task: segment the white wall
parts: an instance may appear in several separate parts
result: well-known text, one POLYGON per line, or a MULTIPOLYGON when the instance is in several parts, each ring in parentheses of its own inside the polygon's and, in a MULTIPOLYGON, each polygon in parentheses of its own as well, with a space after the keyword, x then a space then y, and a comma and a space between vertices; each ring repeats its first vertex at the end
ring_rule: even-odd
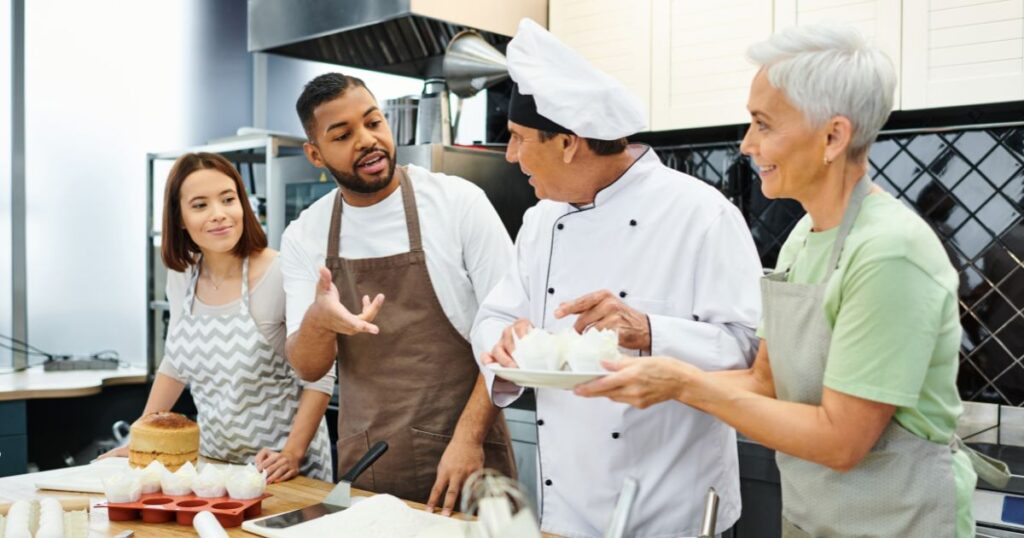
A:
MULTIPOLYGON (((12 67, 11 32, 11 0, 0 0, 0 37, 0 75, 0 334, 12 336, 11 211, 10 202, 11 188, 11 71, 12 67)), ((11 366, 11 353, 5 349, 0 349, 0 369, 11 366)))
POLYGON ((208 138, 232 134, 237 127, 251 123, 251 68, 245 48, 245 0, 199 0, 94 0, 87 2, 33 0, 26 3, 26 156, 28 319, 29 340, 47 352, 83 354, 105 349, 117 349, 123 358, 137 364, 145 364, 145 203, 146 153, 201 144, 208 138))
MULTIPOLYGON (((62 0, 26 1, 26 153, 28 329, 30 343, 53 353, 83 354, 113 348, 126 360, 142 365, 146 360, 145 201, 146 153, 198 145, 252 123, 252 60, 246 49, 246 0, 93 0, 85 3, 62 0)), ((315 75, 335 69, 361 76, 380 99, 420 93, 423 81, 325 64, 272 56, 268 58, 267 128, 301 135, 301 128, 293 107, 303 85, 315 75)), ((458 141, 467 143, 485 138, 483 94, 467 102, 458 141)), ((9 326, 10 266, 0 268, 0 317, 0 335, 9 326)), ((0 234, 0 260, 9 245, 9 235, 0 234)), ((9 196, 9 184, 0 183, 0 196, 9 196)), ((0 173, 0 182, 6 181, 7 165, 0 173)), ((7 215, 0 197, 0 219, 7 215)))

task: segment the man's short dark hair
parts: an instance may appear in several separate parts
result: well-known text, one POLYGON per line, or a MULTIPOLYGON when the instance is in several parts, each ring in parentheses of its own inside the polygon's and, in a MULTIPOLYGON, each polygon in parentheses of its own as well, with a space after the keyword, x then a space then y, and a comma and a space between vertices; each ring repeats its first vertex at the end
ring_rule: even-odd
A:
MULTIPOLYGON (((586 142, 589 148, 596 154, 602 156, 616 155, 626 150, 628 146, 628 142, 626 138, 622 138, 615 140, 602 140, 582 137, 586 142)), ((562 133, 551 132, 539 130, 539 137, 543 143, 562 133)))
POLYGON ((350 76, 335 72, 331 72, 318 76, 307 83, 304 88, 296 103, 296 110, 309 140, 314 142, 314 111, 318 106, 341 96, 344 92, 353 87, 361 87, 369 91, 363 80, 356 77, 350 76))

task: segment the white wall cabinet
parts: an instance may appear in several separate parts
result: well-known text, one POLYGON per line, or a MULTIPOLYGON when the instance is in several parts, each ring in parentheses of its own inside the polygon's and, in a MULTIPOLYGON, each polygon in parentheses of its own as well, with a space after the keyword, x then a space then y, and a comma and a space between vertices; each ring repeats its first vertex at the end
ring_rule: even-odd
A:
MULTIPOLYGON (((893 62, 897 74, 901 74, 901 36, 902 14, 900 0, 775 0, 774 31, 778 31, 789 26, 831 21, 839 21, 848 23, 855 27, 875 46, 879 47, 893 62)), ((894 103, 895 110, 901 108, 901 87, 897 85, 894 103)))
POLYGON ((766 38, 772 34, 772 3, 761 0, 720 0, 713 2, 700 2, 692 0, 653 0, 652 16, 651 130, 667 130, 748 122, 749 118, 746 106, 750 83, 757 69, 745 59, 745 51, 750 43, 766 38))
POLYGON ((651 104, 651 0, 637 0, 626 3, 620 0, 549 0, 549 30, 599 69, 619 80, 642 100, 649 111, 651 104))
POLYGON ((714 0, 641 0, 629 3, 609 0, 549 0, 549 24, 552 32, 598 67, 619 79, 648 104, 650 130, 658 131, 744 123, 749 119, 745 106, 750 82, 757 69, 744 58, 748 46, 787 26, 837 20, 852 24, 892 59, 900 79, 894 102, 896 109, 915 109, 1024 100, 1024 0, 714 0))
POLYGON ((1024 0, 903 0, 903 61, 902 76, 903 94, 902 105, 905 110, 1020 100, 1024 99, 1024 0))

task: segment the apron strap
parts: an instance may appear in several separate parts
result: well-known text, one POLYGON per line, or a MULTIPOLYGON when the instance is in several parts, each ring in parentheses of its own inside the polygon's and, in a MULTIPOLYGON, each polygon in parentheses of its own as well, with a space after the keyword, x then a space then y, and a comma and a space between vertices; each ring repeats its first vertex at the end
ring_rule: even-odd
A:
POLYGON ((859 213, 862 203, 869 193, 873 184, 866 175, 859 180, 852 193, 834 242, 826 274, 822 282, 827 282, 836 268, 846 240, 859 213))
POLYGON ((340 187, 336 192, 329 230, 328 243, 327 259, 337 258, 340 250, 340 230, 341 216, 343 205, 343 199, 340 187))
POLYGON ((401 188, 408 235, 411 252, 418 252, 423 250, 418 212, 416 204, 415 194, 410 181, 406 172, 402 167, 396 167, 396 173, 400 173, 400 182, 401 188))
MULTIPOLYGON (((186 317, 191 315, 195 299, 195 290, 197 285, 202 259, 201 254, 196 264, 188 268, 189 274, 189 284, 186 289, 186 294, 183 303, 183 312, 186 317)), ((249 286, 248 282, 249 258, 247 257, 243 260, 242 269, 242 276, 241 295, 240 312, 247 315, 249 312, 249 286)))
POLYGON ((966 445, 959 436, 954 435, 950 445, 953 452, 962 451, 966 452, 969 459, 976 474, 986 482, 995 487, 1004 488, 1010 480, 1011 474, 1006 463, 981 453, 966 445))
POLYGON ((195 264, 188 267, 189 284, 186 288, 186 294, 182 305, 184 317, 188 317, 191 316, 195 295, 195 291, 199 274, 199 269, 202 259, 201 253, 195 264))
POLYGON ((243 260, 242 269, 242 277, 241 294, 240 313, 243 315, 248 315, 250 309, 249 305, 250 301, 249 292, 249 280, 248 276, 249 272, 249 257, 247 257, 243 260))
MULTIPOLYGON (((411 252, 423 251, 419 220, 414 191, 405 169, 398 165, 394 172, 399 175, 400 186, 410 248, 411 252)), ((340 187, 336 194, 328 235, 328 242, 327 259, 339 258, 340 248, 341 217, 343 206, 343 199, 340 187)))

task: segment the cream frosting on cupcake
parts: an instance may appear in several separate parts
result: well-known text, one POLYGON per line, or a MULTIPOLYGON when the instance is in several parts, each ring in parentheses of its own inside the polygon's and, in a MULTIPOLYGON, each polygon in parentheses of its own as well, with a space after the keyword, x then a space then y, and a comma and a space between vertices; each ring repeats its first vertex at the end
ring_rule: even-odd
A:
POLYGON ((139 501, 142 491, 142 483, 138 472, 134 470, 129 469, 109 475, 103 478, 104 492, 108 501, 112 503, 127 503, 139 501))
POLYGON ((266 469, 261 472, 256 470, 255 466, 251 465, 234 469, 228 475, 226 482, 226 487, 229 497, 237 499, 252 499, 261 496, 264 492, 266 487, 267 475, 266 469))
POLYGON ((174 496, 191 495, 193 482, 197 475, 195 468, 190 462, 186 462, 173 473, 167 470, 162 473, 160 483, 162 491, 165 495, 174 496))

